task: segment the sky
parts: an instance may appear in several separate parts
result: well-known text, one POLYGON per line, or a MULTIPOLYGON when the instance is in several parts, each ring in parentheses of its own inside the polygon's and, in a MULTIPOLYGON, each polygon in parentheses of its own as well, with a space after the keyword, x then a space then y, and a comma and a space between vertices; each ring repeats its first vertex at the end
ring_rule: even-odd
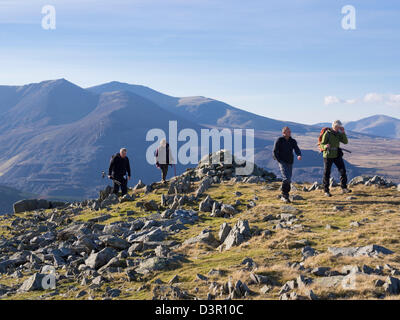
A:
POLYGON ((117 81, 144 85, 173 96, 204 96, 220 100, 242 109, 271 118, 311 124, 339 119, 350 121, 377 114, 383 114, 400 118, 400 2, 396 0, 328 0, 271 0, 124 0, 0 0, 0 85, 19 85, 51 79, 64 78, 82 87, 87 87, 111 81, 117 81), (47 5, 54 6, 56 14, 55 29, 47 30, 42 27, 42 8, 47 5), (344 29, 342 7, 352 5, 355 10, 355 29, 344 29))

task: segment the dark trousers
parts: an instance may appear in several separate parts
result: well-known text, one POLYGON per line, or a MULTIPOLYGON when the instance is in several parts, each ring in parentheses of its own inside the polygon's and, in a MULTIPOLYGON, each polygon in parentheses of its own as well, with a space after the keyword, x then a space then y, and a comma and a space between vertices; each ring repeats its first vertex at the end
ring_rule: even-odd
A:
POLYGON ((168 164, 160 164, 161 173, 162 177, 162 181, 165 181, 167 176, 168 170, 168 164))
POLYGON ((325 192, 329 192, 330 181, 331 169, 333 164, 335 164, 340 174, 340 178, 341 186, 342 190, 347 188, 347 177, 345 165, 342 157, 338 157, 336 158, 324 158, 324 175, 323 180, 324 188, 325 192))
POLYGON ((114 177, 114 180, 117 180, 115 181, 113 181, 113 193, 118 194, 119 190, 120 188, 121 190, 122 195, 128 194, 127 193, 127 184, 128 180, 123 177, 114 177), (121 184, 116 183, 116 182, 117 181, 121 184))
POLYGON ((279 165, 282 177, 282 194, 284 197, 288 197, 291 189, 291 180, 292 176, 293 164, 291 164, 284 162, 279 162, 279 165))

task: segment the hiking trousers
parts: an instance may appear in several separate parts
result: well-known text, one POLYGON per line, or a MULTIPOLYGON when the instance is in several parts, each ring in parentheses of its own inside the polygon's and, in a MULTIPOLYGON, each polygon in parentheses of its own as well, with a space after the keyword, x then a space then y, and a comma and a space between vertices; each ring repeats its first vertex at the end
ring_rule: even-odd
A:
POLYGON ((280 162, 279 163, 280 170, 282 177, 282 195, 287 198, 289 197, 289 193, 291 189, 291 180, 292 176, 293 164, 290 164, 282 161, 280 162))
POLYGON ((167 176, 168 170, 168 166, 170 165, 166 164, 160 164, 161 173, 162 177, 162 181, 165 181, 167 176))
POLYGON ((330 180, 331 170, 333 163, 336 166, 340 174, 340 178, 341 186, 342 190, 347 188, 347 175, 344 161, 342 157, 338 157, 336 158, 324 158, 324 175, 323 180, 324 188, 325 192, 329 192, 330 180))
POLYGON ((113 182, 113 192, 114 194, 118 194, 120 188, 121 190, 122 195, 128 194, 127 193, 127 184, 128 182, 126 178, 122 177, 114 177, 114 180, 118 181, 120 184, 120 185, 114 181, 113 182))

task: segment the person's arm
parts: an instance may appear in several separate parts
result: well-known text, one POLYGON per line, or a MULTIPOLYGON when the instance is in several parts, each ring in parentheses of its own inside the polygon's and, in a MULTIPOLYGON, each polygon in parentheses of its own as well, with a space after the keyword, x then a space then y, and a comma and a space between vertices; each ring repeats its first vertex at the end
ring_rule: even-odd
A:
POLYGON ((329 142, 328 139, 329 141, 328 135, 329 137, 329 133, 330 132, 326 131, 323 136, 321 142, 321 149, 323 150, 327 150, 328 144, 329 146, 329 142))
POLYGON ((280 139, 277 139, 275 142, 273 151, 273 155, 274 159, 278 161, 279 163, 280 161, 279 153, 280 143, 280 139))
POLYGON ((340 133, 339 138, 340 142, 342 142, 344 144, 348 144, 348 139, 346 133, 344 131, 344 129, 342 133, 340 133))
POLYGON ((158 163, 159 152, 158 148, 157 148, 154 154, 156 163, 158 163))
POLYGON ((111 158, 108 172, 108 176, 111 176, 112 175, 112 171, 114 167, 114 161, 115 157, 113 155, 112 158, 111 158))
POLYGON ((128 178, 132 177, 131 176, 131 172, 130 163, 128 158, 126 158, 127 163, 126 165, 126 169, 128 173, 128 178))
POLYGON ((293 147, 295 152, 297 156, 301 156, 302 154, 300 148, 299 148, 296 140, 294 139, 293 138, 293 143, 294 143, 293 147))

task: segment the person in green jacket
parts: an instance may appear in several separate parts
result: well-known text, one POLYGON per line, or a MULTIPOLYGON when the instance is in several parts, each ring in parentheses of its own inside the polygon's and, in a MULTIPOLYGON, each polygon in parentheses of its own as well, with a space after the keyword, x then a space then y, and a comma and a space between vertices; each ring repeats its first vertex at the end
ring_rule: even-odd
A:
POLYGON ((347 188, 347 175, 345 165, 343 158, 343 154, 340 148, 340 143, 346 144, 348 143, 348 139, 343 126, 340 120, 335 120, 332 125, 332 130, 328 130, 323 134, 320 146, 323 151, 324 167, 324 171, 323 182, 325 194, 326 196, 331 197, 331 194, 329 189, 330 183, 330 178, 332 165, 335 164, 338 169, 340 174, 340 178, 342 193, 349 193, 352 191, 347 188))

